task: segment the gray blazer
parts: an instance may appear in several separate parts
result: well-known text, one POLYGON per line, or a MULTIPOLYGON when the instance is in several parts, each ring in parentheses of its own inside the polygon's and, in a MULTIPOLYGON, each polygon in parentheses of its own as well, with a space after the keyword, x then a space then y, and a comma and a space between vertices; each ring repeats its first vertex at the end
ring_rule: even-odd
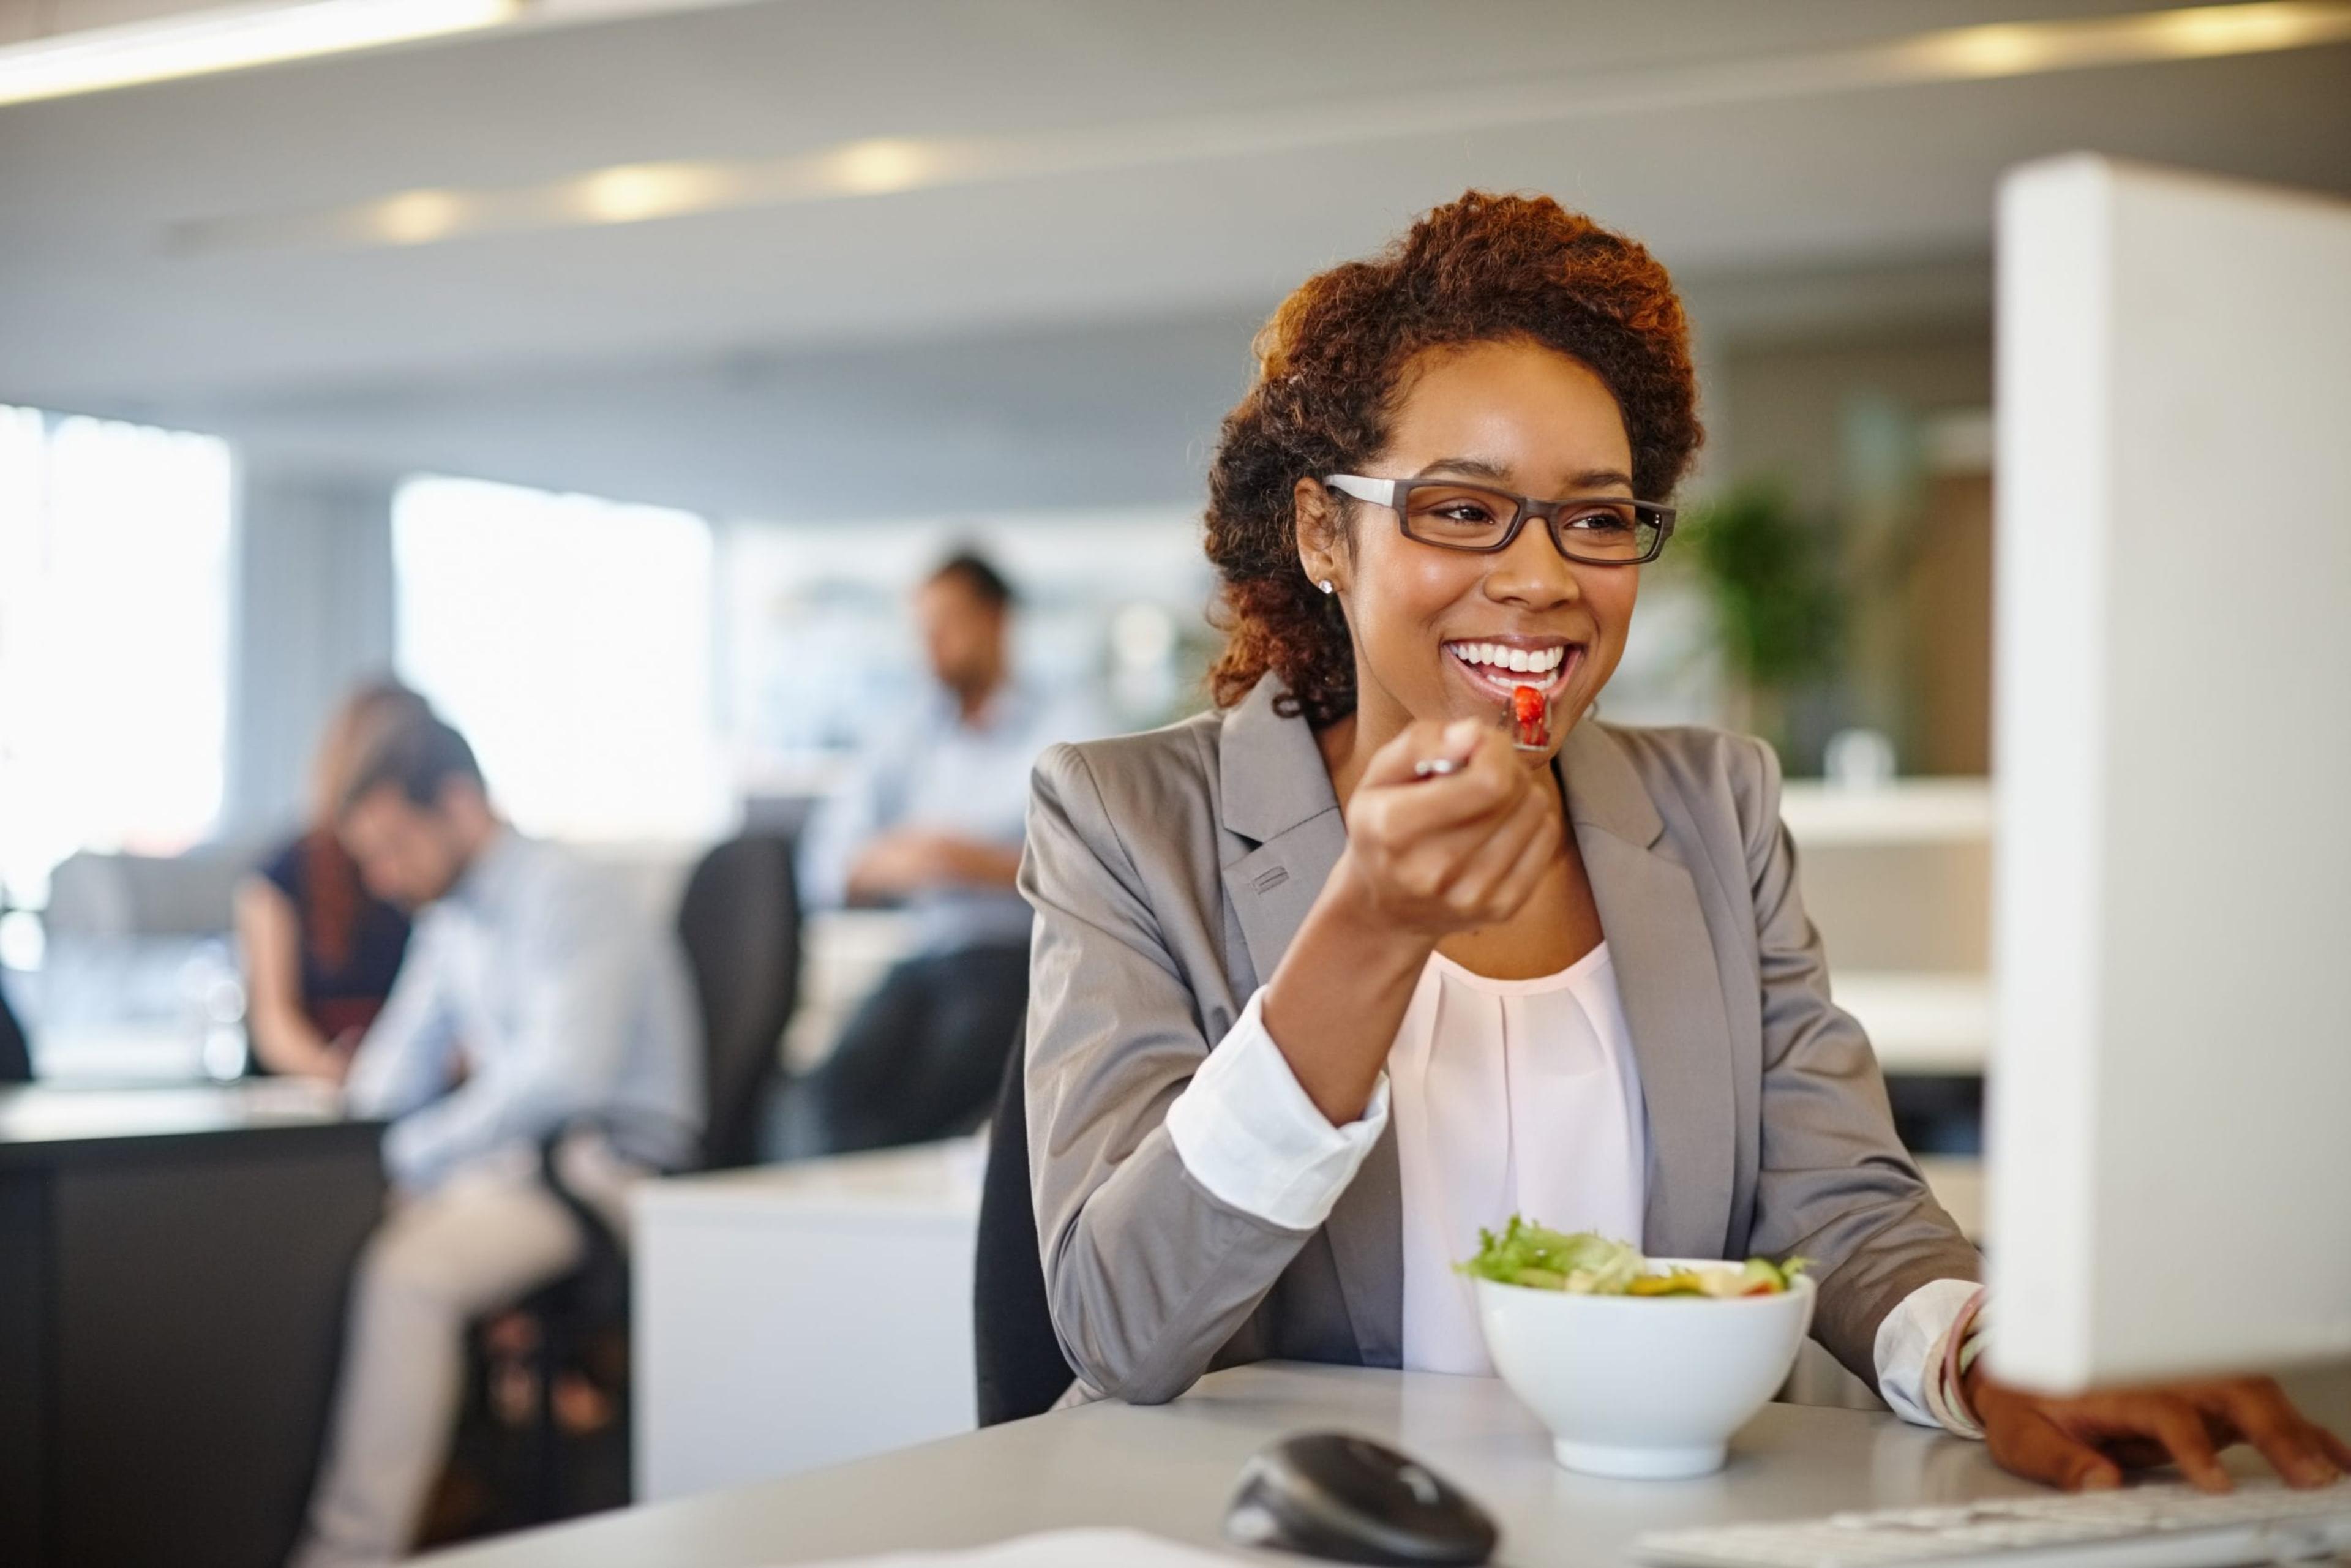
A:
MULTIPOLYGON (((1163 1124, 1166 1109, 1279 962, 1344 847, 1344 822, 1311 730, 1276 712, 1270 677, 1238 706, 1154 732, 1050 749, 1035 772, 1020 887, 1036 910, 1025 1072, 1033 1197, 1051 1314, 1064 1352, 1087 1385, 1134 1402, 1172 1399, 1209 1369, 1270 1356, 1397 1366, 1402 1341, 1401 1197, 1392 1125, 1319 1231, 1290 1231, 1225 1205, 1188 1176, 1163 1124)), ((1814 1336, 1872 1386, 1878 1323, 1909 1291, 1938 1278, 1978 1278, 1980 1263, 1897 1142, 1875 1056, 1860 1026, 1832 1004, 1820 940, 1800 904, 1792 846, 1778 818, 1779 768, 1768 745, 1702 728, 1640 729, 1583 722, 1570 732, 1557 767, 1618 980, 1646 1098, 1650 1166, 1643 1248, 1658 1256, 1811 1258, 1820 1282, 1814 1336)))

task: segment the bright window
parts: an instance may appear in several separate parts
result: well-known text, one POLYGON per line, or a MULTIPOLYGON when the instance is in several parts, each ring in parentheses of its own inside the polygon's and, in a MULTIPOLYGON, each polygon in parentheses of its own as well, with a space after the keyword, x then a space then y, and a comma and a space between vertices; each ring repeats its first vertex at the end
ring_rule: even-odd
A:
POLYGON ((46 904, 49 870, 77 849, 174 852, 204 837, 218 818, 224 791, 229 685, 233 479, 230 448, 217 438, 0 406, 0 888, 14 904, 46 904))
POLYGON ((713 548, 709 526, 690 513, 469 480, 423 476, 402 486, 393 502, 397 666, 474 744, 497 804, 526 831, 577 839, 705 838, 722 826, 730 804, 714 720, 713 548))

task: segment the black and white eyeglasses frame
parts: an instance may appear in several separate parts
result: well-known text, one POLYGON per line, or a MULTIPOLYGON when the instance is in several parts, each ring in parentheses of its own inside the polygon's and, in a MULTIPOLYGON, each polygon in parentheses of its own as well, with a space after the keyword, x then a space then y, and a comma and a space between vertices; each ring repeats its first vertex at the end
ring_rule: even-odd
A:
POLYGON ((1545 500, 1522 496, 1480 482, 1452 478, 1395 479, 1335 473, 1320 481, 1331 491, 1393 510, 1404 537, 1432 547, 1468 553, 1497 553, 1508 549, 1530 520, 1541 517, 1562 558, 1580 564, 1618 566, 1643 564, 1656 559, 1674 528, 1677 514, 1673 507, 1621 497, 1581 497, 1545 500), (1500 538, 1480 544, 1433 538, 1413 529, 1409 500, 1413 491, 1424 489, 1472 493, 1511 502, 1515 510, 1500 538), (1627 508, 1633 513, 1635 552, 1602 555, 1573 548, 1569 538, 1577 517, 1604 507, 1620 517, 1627 508))

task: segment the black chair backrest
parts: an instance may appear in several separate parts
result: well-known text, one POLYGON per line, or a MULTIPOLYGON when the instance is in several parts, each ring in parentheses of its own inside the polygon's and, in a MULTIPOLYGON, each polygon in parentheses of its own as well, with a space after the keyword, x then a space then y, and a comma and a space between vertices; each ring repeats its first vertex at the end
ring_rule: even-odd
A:
POLYGON ((0 1082, 28 1082, 33 1076, 28 1042, 8 1005, 5 994, 0 994, 0 1082))
POLYGON ((978 1422, 983 1427, 1044 1413, 1075 1381, 1050 1321, 1030 1187, 1023 1081, 1024 1051, 1017 1044, 1009 1056, 992 1123, 979 1210, 975 1272, 975 1339, 978 1422))
POLYGON ((779 1072, 781 1038, 796 1006, 800 967, 800 923, 790 841, 779 835, 754 832, 719 843, 695 866, 680 902, 677 926, 699 998, 705 1033, 705 1084, 708 1106, 703 1160, 707 1168, 731 1168, 755 1163, 766 1096, 779 1072))

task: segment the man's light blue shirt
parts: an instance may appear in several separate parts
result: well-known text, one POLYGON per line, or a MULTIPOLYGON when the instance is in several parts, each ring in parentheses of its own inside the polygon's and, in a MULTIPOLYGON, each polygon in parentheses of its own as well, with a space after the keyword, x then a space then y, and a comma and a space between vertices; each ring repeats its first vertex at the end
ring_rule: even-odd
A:
MULTIPOLYGON (((904 827, 939 832, 1018 852, 1023 843, 1030 771, 1042 749, 1057 741, 1090 738, 1103 731, 1092 705, 1076 697, 1051 698, 1017 679, 997 689, 976 720, 966 719, 955 695, 935 684, 907 718, 885 728, 862 755, 847 785, 818 808, 802 837, 799 875, 803 903, 811 909, 840 907, 845 901, 850 868, 865 847, 883 833, 904 827)), ((1027 945, 1031 911, 1014 887, 933 887, 910 895, 904 906, 914 915, 914 952, 933 955, 982 946, 1027 945)))
POLYGON ((569 851, 503 829, 445 896, 421 912, 388 1002, 357 1051, 346 1086, 352 1114, 392 1119, 383 1151, 393 1179, 409 1188, 429 1188, 466 1162, 518 1145, 530 1146, 575 1121, 604 1126, 618 1153, 644 1165, 673 1167, 689 1162, 704 1122, 701 1022, 681 948, 622 881, 569 851))

